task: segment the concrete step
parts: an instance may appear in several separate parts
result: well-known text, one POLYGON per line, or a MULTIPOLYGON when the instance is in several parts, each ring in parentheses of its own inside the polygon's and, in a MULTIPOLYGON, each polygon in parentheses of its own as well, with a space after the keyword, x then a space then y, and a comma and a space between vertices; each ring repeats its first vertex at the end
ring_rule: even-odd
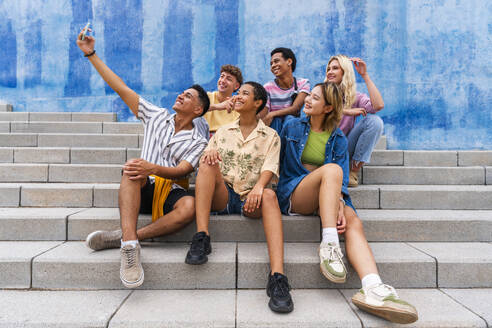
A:
POLYGON ((0 122, 0 132, 5 133, 88 133, 123 134, 143 134, 144 132, 143 125, 138 122, 134 123, 112 122, 99 122, 65 121, 14 121, 10 122, 0 122))
POLYGON ((121 175, 122 165, 96 164, 12 164, 0 163, 0 182, 51 182, 74 183, 119 183, 121 180, 121 175))
POLYGON ((403 166, 399 167, 393 166, 369 166, 363 167, 362 178, 363 184, 385 184, 428 185, 482 185, 486 184, 486 168, 477 166, 475 167, 417 167, 403 166))
MULTIPOLYGON (((437 242, 492 242, 492 211, 408 210, 359 210, 358 214, 364 225, 366 237, 369 241, 410 242, 414 241, 437 242)), ((64 240, 76 241, 85 240, 88 234, 97 230, 116 230, 120 225, 118 208, 20 208, 0 208, 0 240, 64 240)), ((214 241, 221 242, 257 242, 266 241, 261 221, 235 215, 227 216, 211 215, 210 231, 214 241)), ((320 242, 320 219, 315 216, 283 216, 284 240, 288 242, 320 242)), ((196 231, 196 225, 194 222, 176 234, 154 239, 156 241, 189 242, 196 231)), ((151 222, 151 215, 140 215, 138 225, 143 226, 151 222)))
MULTIPOLYGON (((476 185, 454 186, 424 185, 420 186, 414 185, 371 185, 354 188, 348 188, 356 209, 364 209, 439 210, 492 210, 492 185, 482 186, 476 185)), ((0 183, 0 207, 117 207, 119 184, 114 183, 0 183)))
POLYGON ((57 133, 53 134, 47 133, 41 133, 37 134, 33 133, 0 133, 0 147, 86 147, 108 148, 110 147, 125 148, 138 148, 143 140, 143 136, 134 134, 69 134, 57 133))
MULTIPOLYGON (((380 274, 384 282, 399 288, 445 287, 454 288, 480 287, 492 288, 492 243, 376 243, 370 243, 380 274)), ((285 271, 293 288, 334 288, 338 286, 326 280, 319 272, 318 244, 300 243, 285 243, 284 247, 285 251, 285 271)), ((264 276, 269 270, 268 252, 265 243, 238 243, 238 288, 259 288, 264 276)), ((347 281, 342 288, 358 288, 360 283, 356 273, 346 262, 348 273, 347 281)))
MULTIPOLYGON (((145 283, 141 288, 148 289, 234 289, 236 282, 236 243, 212 243, 215 256, 202 266, 194 266, 183 263, 189 248, 188 244, 169 243, 165 244, 151 243, 143 243, 141 256, 145 275, 145 283)), ((32 273, 32 287, 47 289, 73 288, 88 289, 124 289, 119 278, 120 254, 118 249, 113 249, 96 252, 89 249, 81 242, 67 242, 49 252, 37 257, 33 260, 32 273)))
POLYGON ((57 164, 124 164, 127 159, 136 158, 140 157, 141 148, 106 148, 54 147, 0 147, 0 163, 34 163, 57 164))
POLYGON ((13 108, 13 106, 9 104, 2 103, 1 105, 0 103, 0 112, 12 112, 13 108))
POLYGON ((102 122, 10 122, 10 132, 13 133, 85 133, 83 134, 92 133, 98 134, 102 133, 102 122))
POLYGON ((383 150, 387 149, 387 140, 386 136, 382 135, 376 144, 374 149, 379 150, 383 150))
POLYGON ((139 139, 144 138, 140 135, 132 134, 84 134, 44 133, 34 134, 36 133, 0 133, 0 147, 83 147, 81 148, 87 147, 106 148, 110 147, 125 148, 136 148, 140 147, 139 139))
MULTIPOLYGON (((0 309, 0 326, 5 327, 42 327, 47 328, 70 327, 152 328, 163 327, 234 327, 243 328, 260 327, 283 328, 354 327, 381 327, 396 326, 374 316, 361 311, 351 304, 350 299, 356 290, 296 289, 291 291, 294 304, 294 311, 286 315, 281 315, 271 312, 267 305, 269 300, 264 290, 141 290, 57 291, 3 291, 0 295, 0 302, 5 305, 0 309)), ((419 320, 411 327, 485 327, 492 324, 492 314, 486 306, 492 302, 492 292, 488 289, 402 289, 397 291, 400 297, 414 305, 419 312, 419 320)))
POLYGON ((9 121, 13 122, 18 121, 30 121, 34 122, 39 121, 56 121, 71 122, 69 121, 78 122, 116 122, 116 113, 107 113, 85 112, 2 112, 0 109, 0 121, 9 121))
MULTIPOLYGON (((142 261, 145 273, 144 289, 232 289, 236 287, 236 273, 237 275, 237 288, 264 288, 269 268, 268 252, 266 243, 244 243, 212 242, 213 250, 206 265, 194 266, 185 264, 184 260, 189 247, 189 243, 142 243, 142 261)), ((427 288, 444 287, 449 288, 492 287, 492 243, 384 243, 370 243, 383 281, 398 288, 427 288)), ((118 275, 120 258, 119 249, 113 249, 95 252, 87 248, 83 242, 66 242, 48 251, 56 242, 0 242, 1 271, 4 278, 0 280, 1 288, 24 288, 17 282, 19 269, 13 263, 26 262, 23 270, 32 273, 32 288, 51 289, 123 289, 118 275), (21 251, 27 247, 30 252, 21 251), (24 255, 24 261, 18 258, 24 255), (32 259, 32 271, 29 264, 32 259)), ((359 288, 360 282, 352 267, 346 263, 348 272, 347 282, 342 285, 334 284, 325 279, 319 271, 318 243, 285 243, 285 271, 293 288, 359 288)))
MULTIPOLYGON (((0 183, 0 207, 75 207, 118 207, 118 197, 119 183, 100 183, 96 184, 92 183, 0 183)), ((368 186, 362 186, 355 189, 351 192, 353 201, 358 208, 379 208, 379 191, 378 187, 368 186)))
POLYGON ((427 151, 391 150, 374 150, 371 157, 370 163, 366 164, 369 166, 436 166, 444 167, 465 166, 492 166, 492 151, 488 150, 484 151, 427 151))

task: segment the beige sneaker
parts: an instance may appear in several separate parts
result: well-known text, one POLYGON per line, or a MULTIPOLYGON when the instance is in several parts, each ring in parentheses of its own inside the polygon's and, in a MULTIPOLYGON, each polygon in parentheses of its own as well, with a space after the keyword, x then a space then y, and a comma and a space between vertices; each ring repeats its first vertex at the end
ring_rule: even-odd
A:
POLYGON ((119 248, 121 244, 122 232, 121 230, 116 230, 114 231, 97 231, 93 232, 87 236, 86 241, 86 246, 94 250, 99 250, 113 248, 119 248))
POLYGON ((343 256, 340 247, 333 243, 321 243, 319 248, 320 266, 321 273, 329 280, 335 283, 344 283, 346 280, 346 269, 342 260, 343 256))
POLYGON ((349 174, 349 181, 348 186, 351 187, 357 187, 359 184, 358 180, 359 178, 359 172, 350 171, 349 174))
POLYGON ((121 248, 120 252, 121 256, 120 278, 124 286, 128 288, 136 288, 142 285, 144 278, 144 272, 140 260, 140 246, 138 243, 135 248, 131 245, 127 245, 121 248))
POLYGON ((400 299, 394 288, 391 286, 383 284, 378 284, 362 289, 352 297, 352 302, 360 309, 395 323, 405 324, 412 323, 418 320, 418 313, 414 306, 400 299))

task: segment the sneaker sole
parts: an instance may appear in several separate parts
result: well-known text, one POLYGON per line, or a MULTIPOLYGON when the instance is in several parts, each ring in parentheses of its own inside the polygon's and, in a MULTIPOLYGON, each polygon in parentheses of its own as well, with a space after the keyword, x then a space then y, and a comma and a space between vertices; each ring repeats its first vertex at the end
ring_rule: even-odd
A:
POLYGON ((332 275, 330 272, 324 270, 323 266, 324 265, 320 264, 320 271, 323 276, 330 281, 334 283, 339 283, 337 284, 345 283, 346 281, 346 274, 343 278, 332 275))
POLYGON ((286 308, 281 307, 277 307, 274 305, 272 301, 271 300, 268 304, 269 308, 274 312, 279 313, 288 313, 292 312, 294 308, 293 304, 290 306, 286 308))
POLYGON ((366 303, 363 298, 364 298, 361 294, 357 294, 352 297, 352 303, 362 310, 375 315, 383 318, 391 322, 402 324, 407 324, 412 323, 418 320, 418 315, 415 313, 397 309, 385 306, 373 306, 366 303))
POLYGON ((120 279, 123 285, 127 288, 132 289, 140 287, 143 284, 144 280, 144 272, 142 272, 142 274, 141 278, 137 280, 138 281, 131 283, 133 282, 128 282, 121 278, 121 276, 120 275, 120 279))

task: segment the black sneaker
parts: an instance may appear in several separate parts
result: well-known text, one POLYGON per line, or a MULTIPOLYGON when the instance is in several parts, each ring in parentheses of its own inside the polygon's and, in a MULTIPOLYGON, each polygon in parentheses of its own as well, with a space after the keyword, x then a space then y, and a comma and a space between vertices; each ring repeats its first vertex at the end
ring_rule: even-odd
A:
POLYGON ((267 287, 267 294, 270 298, 269 305, 270 309, 275 312, 286 313, 292 312, 294 307, 290 292, 290 287, 288 282, 288 278, 284 275, 276 272, 273 275, 269 274, 268 282, 267 287))
POLYGON ((206 233, 202 231, 203 232, 197 232, 193 237, 190 249, 186 256, 185 263, 195 265, 207 263, 208 259, 207 255, 211 253, 212 247, 211 249, 210 238, 206 233))

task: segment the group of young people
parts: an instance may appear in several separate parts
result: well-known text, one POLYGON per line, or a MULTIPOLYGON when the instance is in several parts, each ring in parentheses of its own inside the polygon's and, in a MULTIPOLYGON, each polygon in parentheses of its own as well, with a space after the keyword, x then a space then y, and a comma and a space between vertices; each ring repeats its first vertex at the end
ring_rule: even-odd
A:
POLYGON ((216 91, 207 93, 200 85, 193 85, 178 95, 173 106, 174 114, 145 100, 127 86, 94 52, 95 38, 88 36, 83 40, 79 37, 76 43, 101 76, 145 126, 141 158, 127 161, 123 167, 119 195, 121 230, 92 232, 86 239, 87 246, 94 250, 121 248, 120 279, 127 288, 136 288, 144 282, 144 273, 140 258, 140 241, 176 232, 196 218, 197 231, 184 261, 192 266, 206 263, 213 250, 209 233, 210 213, 227 214, 240 214, 253 219, 262 218, 270 262, 266 291, 270 299, 268 305, 274 312, 287 313, 294 309, 289 283, 284 271, 282 214, 320 215, 322 228, 322 240, 318 250, 321 273, 333 283, 345 283, 347 273, 339 240, 339 234, 345 235, 345 250, 350 263, 361 279, 362 287, 352 298, 352 302, 361 309, 394 322, 407 323, 417 321, 417 309, 400 298, 394 288, 382 282, 371 250, 365 237, 362 224, 349 197, 348 185, 357 185, 358 170, 369 161, 372 150, 382 132, 382 120, 374 115, 366 115, 382 109, 384 105, 381 95, 370 78, 363 60, 340 55, 330 58, 326 70, 326 80, 311 88, 308 80, 294 77, 296 58, 289 48, 276 48, 271 53, 270 68, 276 79, 263 85, 253 81, 243 82, 241 70, 233 65, 222 65, 216 91), (356 92, 354 66, 366 83, 369 96, 356 92), (194 198, 187 190, 187 176, 198 168, 194 198), (137 221, 140 213, 152 214, 152 223, 137 230, 137 221), (355 118, 360 115, 365 117, 356 123, 355 118))

